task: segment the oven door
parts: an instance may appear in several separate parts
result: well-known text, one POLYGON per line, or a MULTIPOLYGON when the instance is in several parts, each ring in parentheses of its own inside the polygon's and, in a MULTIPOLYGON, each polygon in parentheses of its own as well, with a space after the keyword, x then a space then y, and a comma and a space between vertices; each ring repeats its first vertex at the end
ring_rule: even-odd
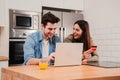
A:
POLYGON ((24 61, 24 54, 23 49, 23 45, 25 41, 26 40, 18 39, 10 39, 9 52, 9 66, 16 65, 22 65, 24 61))

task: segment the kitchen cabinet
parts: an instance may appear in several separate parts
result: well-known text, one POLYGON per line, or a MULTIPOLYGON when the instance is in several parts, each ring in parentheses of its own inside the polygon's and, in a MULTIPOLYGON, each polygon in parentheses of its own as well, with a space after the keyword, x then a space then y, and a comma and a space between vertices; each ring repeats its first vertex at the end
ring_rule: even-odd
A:
POLYGON ((63 0, 42 0, 42 6, 50 7, 57 8, 63 8, 63 0))
POLYGON ((42 6, 50 7, 57 8, 67 9, 78 10, 83 10, 83 5, 84 3, 83 2, 85 1, 81 0, 42 0, 42 6))
POLYGON ((5 25, 5 0, 0 0, 0 27, 6 26, 5 25))
POLYGON ((31 11, 40 12, 41 12, 41 0, 8 0, 8 5, 9 9, 23 10, 31 11))
POLYGON ((64 7, 66 9, 79 10, 83 10, 83 6, 84 2, 83 0, 64 0, 63 8, 64 7))

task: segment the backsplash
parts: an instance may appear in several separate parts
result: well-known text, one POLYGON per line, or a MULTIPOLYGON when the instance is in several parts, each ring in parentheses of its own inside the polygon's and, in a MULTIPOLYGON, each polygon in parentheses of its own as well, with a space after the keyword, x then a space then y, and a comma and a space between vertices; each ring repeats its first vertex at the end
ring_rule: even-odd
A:
POLYGON ((100 56, 99 59, 102 60, 116 61, 120 61, 120 26, 97 26, 91 29, 91 34, 95 43, 98 45, 97 51, 99 56, 100 56))

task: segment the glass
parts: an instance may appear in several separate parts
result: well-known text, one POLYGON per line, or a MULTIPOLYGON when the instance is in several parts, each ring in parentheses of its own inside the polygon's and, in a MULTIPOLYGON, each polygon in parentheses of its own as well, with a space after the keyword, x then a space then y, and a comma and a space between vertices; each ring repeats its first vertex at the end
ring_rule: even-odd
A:
POLYGON ((39 68, 42 70, 44 70, 48 68, 48 60, 44 58, 40 60, 42 61, 39 62, 39 68))

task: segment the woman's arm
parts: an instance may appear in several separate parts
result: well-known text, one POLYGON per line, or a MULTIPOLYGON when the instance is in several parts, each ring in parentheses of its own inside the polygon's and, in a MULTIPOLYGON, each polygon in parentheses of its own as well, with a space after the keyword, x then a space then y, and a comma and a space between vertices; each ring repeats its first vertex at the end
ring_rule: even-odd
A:
MULTIPOLYGON (((98 61, 98 55, 96 49, 94 49, 91 47, 96 45, 93 43, 92 37, 90 40, 90 44, 91 48, 88 50, 83 52, 83 60, 82 58, 83 64, 87 64, 87 62, 94 61, 98 61)), ((96 46, 96 48, 97 48, 97 47, 96 46)))

